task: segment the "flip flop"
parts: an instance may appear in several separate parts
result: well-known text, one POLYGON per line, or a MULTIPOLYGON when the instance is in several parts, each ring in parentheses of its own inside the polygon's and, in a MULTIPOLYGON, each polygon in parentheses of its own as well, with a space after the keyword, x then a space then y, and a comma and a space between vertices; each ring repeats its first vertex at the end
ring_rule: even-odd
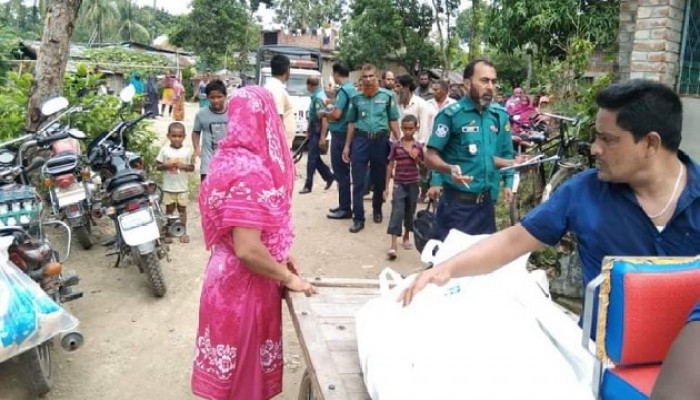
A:
POLYGON ((406 250, 410 250, 413 249, 413 245, 409 241, 405 241, 402 243, 402 247, 406 250))
POLYGON ((392 261, 396 259, 397 258, 397 254, 396 250, 392 249, 390 250, 389 250, 387 254, 387 258, 392 261))
POLYGON ((184 235, 180 237, 180 243, 190 243, 190 237, 188 235, 184 235))

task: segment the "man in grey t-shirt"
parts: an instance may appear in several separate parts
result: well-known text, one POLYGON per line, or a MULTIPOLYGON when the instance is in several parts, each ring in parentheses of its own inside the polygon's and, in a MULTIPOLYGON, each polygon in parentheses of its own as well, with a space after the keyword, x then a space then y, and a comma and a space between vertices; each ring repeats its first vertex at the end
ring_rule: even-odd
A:
POLYGON ((192 135, 192 140, 195 156, 201 158, 200 171, 202 181, 205 179, 208 172, 209 163, 216 150, 218 142, 226 136, 228 115, 227 116, 226 86, 222 81, 217 79, 210 82, 205 88, 205 92, 210 103, 209 107, 201 108, 198 112, 195 118, 192 135))

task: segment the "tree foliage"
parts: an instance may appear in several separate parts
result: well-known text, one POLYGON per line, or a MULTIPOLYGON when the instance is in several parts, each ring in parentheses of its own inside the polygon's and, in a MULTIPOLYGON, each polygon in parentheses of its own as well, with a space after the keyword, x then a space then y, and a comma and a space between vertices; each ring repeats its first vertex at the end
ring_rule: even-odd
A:
POLYGON ((595 43, 601 47, 610 47, 616 43, 619 21, 619 0, 494 0, 487 17, 488 25, 487 40, 490 46, 501 52, 509 53, 529 43, 535 47, 538 55, 542 58, 549 57, 564 57, 572 37, 578 37, 595 43))
POLYGON ((9 0, 0 5, 0 27, 14 29, 24 39, 36 39, 40 35, 42 24, 42 11, 45 7, 45 1, 34 1, 32 6, 27 5, 21 0, 9 0))
POLYGON ((209 68, 226 67, 232 69, 244 69, 247 65, 247 52, 256 47, 259 40, 259 30, 252 17, 248 8, 243 4, 237 1, 203 0, 193 0, 191 13, 179 18, 177 26, 172 30, 169 39, 171 44, 193 50, 200 58, 200 63, 209 68))
POLYGON ((77 24, 74 38, 75 42, 89 43, 132 41, 149 44, 153 38, 165 33, 173 28, 178 18, 161 9, 154 9, 148 6, 138 6, 134 0, 85 0, 77 24))
POLYGON ((342 17, 342 7, 344 3, 342 0, 279 0, 276 4, 275 8, 276 12, 276 21, 291 29, 316 29, 326 26, 332 22, 339 21, 342 17))
POLYGON ((355 67, 365 63, 372 63, 381 68, 391 59, 395 59, 401 66, 414 73, 416 69, 430 68, 439 64, 440 57, 437 47, 428 39, 434 20, 433 11, 431 7, 416 0, 358 0, 353 3, 351 15, 348 22, 343 25, 340 46, 341 57, 355 67))

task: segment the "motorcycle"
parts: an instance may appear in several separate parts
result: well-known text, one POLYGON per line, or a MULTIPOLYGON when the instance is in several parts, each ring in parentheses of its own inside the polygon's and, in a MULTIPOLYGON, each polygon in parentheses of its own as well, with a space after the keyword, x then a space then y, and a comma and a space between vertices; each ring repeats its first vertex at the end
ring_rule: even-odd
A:
MULTIPOLYGON (((117 255, 117 266, 123 258, 129 257, 138 267, 141 273, 145 273, 155 297, 163 297, 167 291, 160 261, 166 257, 169 261, 167 245, 162 241, 168 222, 160 206, 160 191, 157 185, 146 177, 143 170, 137 166, 142 165, 141 157, 126 150, 127 133, 142 120, 151 115, 147 113, 131 121, 122 121, 110 131, 99 135, 87 146, 88 164, 101 175, 103 184, 101 192, 101 215, 106 215, 114 221, 116 233, 113 250, 107 255, 117 255)), ((124 104, 130 102, 135 93, 133 86, 129 85, 119 94, 124 104)))
MULTIPOLYGON (((26 153, 31 149, 48 147, 56 141, 70 137, 80 139, 85 137, 82 132, 65 130, 54 133, 41 130, 0 144, 0 236, 12 238, 12 243, 8 249, 9 259, 22 271, 35 281, 50 298, 59 305, 82 297, 82 292, 73 292, 73 287, 79 283, 79 276, 73 271, 64 271, 62 263, 70 256, 71 230, 69 226, 60 220, 52 219, 42 220, 41 214, 43 206, 41 198, 36 189, 30 185, 29 174, 43 166, 45 159, 35 156, 30 163, 25 160, 26 153), (64 258, 60 256, 44 233, 44 226, 53 226, 65 229, 67 241, 64 258)), ((27 381, 31 391, 37 395, 42 396, 51 390, 53 378, 52 348, 54 339, 51 339, 16 356, 24 368, 27 381)), ((75 351, 83 345, 84 338, 80 331, 74 330, 59 335, 59 343, 65 351, 75 351)), ((56 98, 45 103, 41 109, 43 115, 51 115, 61 110, 68 102, 62 98, 56 98)))
POLYGON ((81 164, 81 151, 79 141, 73 138, 68 138, 57 141, 51 145, 51 156, 46 162, 42 169, 42 174, 45 178, 43 184, 49 191, 49 198, 53 214, 59 218, 67 221, 74 232, 83 249, 87 250, 91 248, 93 244, 91 232, 92 222, 90 215, 94 193, 99 182, 99 176, 93 176, 92 171, 81 164))

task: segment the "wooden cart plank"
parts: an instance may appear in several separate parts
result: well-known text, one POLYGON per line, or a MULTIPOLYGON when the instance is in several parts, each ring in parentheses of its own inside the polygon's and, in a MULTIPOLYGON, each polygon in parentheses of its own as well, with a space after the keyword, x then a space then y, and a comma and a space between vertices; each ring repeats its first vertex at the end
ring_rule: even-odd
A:
POLYGON ((287 302, 294 326, 297 331, 302 350, 307 364, 307 369, 310 373, 314 393, 319 396, 319 400, 345 400, 349 398, 348 394, 344 388, 342 377, 336 369, 329 349, 320 331, 319 324, 304 294, 287 292, 286 296, 287 302))
POLYGON ((371 400, 367 392, 362 376, 358 374, 343 374, 343 383, 347 391, 351 393, 359 395, 358 399, 359 398, 365 400, 371 400))
POLYGON ((331 357, 335 367, 340 374, 354 374, 361 375, 361 369, 357 352, 349 351, 331 351, 331 357))

